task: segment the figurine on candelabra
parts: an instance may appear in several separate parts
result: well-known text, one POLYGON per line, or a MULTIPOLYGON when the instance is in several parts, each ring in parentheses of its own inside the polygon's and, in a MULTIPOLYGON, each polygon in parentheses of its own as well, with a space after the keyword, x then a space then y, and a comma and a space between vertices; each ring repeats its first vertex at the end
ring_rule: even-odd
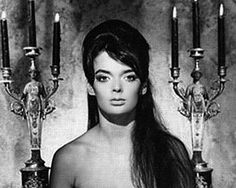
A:
MULTIPOLYGON (((41 82, 38 81, 39 72, 36 67, 34 61, 31 61, 31 65, 29 71, 30 79, 32 80, 25 85, 21 99, 23 103, 25 108, 25 112, 24 116, 25 116, 28 122, 30 134, 31 149, 40 149, 41 141, 42 119, 45 119, 46 115, 47 114, 52 112, 55 108, 53 104, 50 100, 45 101, 46 95, 47 97, 46 92, 44 86, 41 82)), ((13 110, 14 112, 14 107, 13 110)))
POLYGON ((206 107, 208 99, 209 99, 208 94, 206 90, 205 86, 200 83, 200 79, 202 75, 202 73, 198 70, 194 70, 191 75, 193 79, 193 83, 189 85, 186 89, 186 93, 185 93, 184 97, 186 100, 185 102, 184 100, 183 106, 180 110, 179 108, 180 113, 189 118, 191 118, 190 114, 191 115, 193 113, 200 113, 204 114, 205 112, 206 107))
POLYGON ((22 99, 26 107, 26 114, 29 127, 30 133, 31 147, 34 148, 40 148, 41 140, 41 131, 40 133, 41 127, 41 119, 43 114, 42 107, 42 100, 44 99, 46 95, 43 84, 41 82, 37 81, 38 72, 33 62, 32 64, 29 71, 29 72, 31 80, 30 82, 26 84, 24 89, 23 92, 22 99))

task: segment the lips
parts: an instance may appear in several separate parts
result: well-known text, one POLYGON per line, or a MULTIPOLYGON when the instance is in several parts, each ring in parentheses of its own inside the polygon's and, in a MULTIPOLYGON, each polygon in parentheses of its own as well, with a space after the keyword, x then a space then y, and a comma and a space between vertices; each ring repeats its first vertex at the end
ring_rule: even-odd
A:
POLYGON ((121 106, 125 104, 125 99, 121 98, 115 98, 111 99, 111 104, 114 106, 121 106))

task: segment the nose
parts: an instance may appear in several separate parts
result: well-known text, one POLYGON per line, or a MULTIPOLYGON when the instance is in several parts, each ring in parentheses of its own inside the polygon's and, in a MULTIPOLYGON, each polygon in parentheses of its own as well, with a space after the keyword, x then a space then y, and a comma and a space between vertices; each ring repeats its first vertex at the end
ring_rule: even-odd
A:
POLYGON ((119 80, 115 80, 114 82, 112 91, 115 92, 119 93, 120 92, 122 91, 122 87, 120 81, 119 80))

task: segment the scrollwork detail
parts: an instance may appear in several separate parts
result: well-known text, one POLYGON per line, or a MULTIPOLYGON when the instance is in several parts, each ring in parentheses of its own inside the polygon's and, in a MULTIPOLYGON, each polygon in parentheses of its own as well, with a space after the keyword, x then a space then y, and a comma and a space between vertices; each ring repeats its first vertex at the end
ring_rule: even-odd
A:
POLYGON ((29 177, 28 181, 26 182, 25 183, 23 188, 43 188, 43 180, 41 179, 37 176, 32 176, 34 177, 29 177))
POLYGON ((26 115, 24 106, 21 102, 17 101, 15 101, 11 103, 11 111, 17 115, 19 115, 23 117, 24 118, 26 118, 26 115))
POLYGON ((211 102, 207 107, 206 113, 205 114, 205 118, 204 116, 205 120, 207 120, 215 116, 219 113, 220 113, 220 106, 219 104, 215 102, 211 102))
POLYGON ((208 185, 209 184, 205 181, 204 177, 199 175, 199 173, 197 173, 196 180, 196 188, 209 188, 208 185))

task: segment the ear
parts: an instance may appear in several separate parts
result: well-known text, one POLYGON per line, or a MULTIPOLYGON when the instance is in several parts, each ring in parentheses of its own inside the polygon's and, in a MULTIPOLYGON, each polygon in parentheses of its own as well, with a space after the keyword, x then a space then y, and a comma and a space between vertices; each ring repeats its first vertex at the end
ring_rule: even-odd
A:
POLYGON ((95 96, 95 93, 93 88, 88 82, 87 84, 87 90, 89 95, 94 96, 95 96))
POLYGON ((146 82, 141 86, 140 93, 141 95, 145 95, 147 91, 147 83, 146 82))

